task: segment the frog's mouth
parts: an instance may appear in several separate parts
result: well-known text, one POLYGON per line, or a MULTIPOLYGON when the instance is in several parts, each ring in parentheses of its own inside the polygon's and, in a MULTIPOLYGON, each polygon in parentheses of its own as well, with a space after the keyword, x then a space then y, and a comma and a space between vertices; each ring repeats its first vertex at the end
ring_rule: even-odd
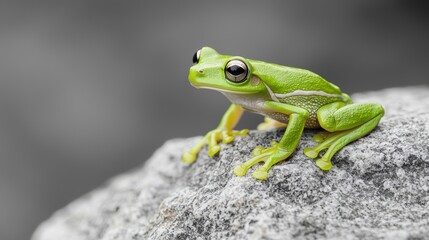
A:
POLYGON ((224 89, 212 86, 204 86, 198 85, 194 83, 191 82, 190 84, 194 87, 198 89, 208 89, 218 91, 224 93, 242 94, 252 94, 258 92, 256 91, 236 91, 228 89, 224 89))

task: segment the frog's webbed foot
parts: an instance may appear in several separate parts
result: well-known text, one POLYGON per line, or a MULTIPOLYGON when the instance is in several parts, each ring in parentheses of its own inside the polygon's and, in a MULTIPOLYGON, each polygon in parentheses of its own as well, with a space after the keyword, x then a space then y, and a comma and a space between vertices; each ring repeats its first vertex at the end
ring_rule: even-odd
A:
MULTIPOLYGON (((304 154, 308 157, 313 159, 318 157, 320 152, 328 148, 335 142, 342 137, 348 132, 345 131, 343 132, 336 132, 332 133, 326 132, 321 132, 319 136, 314 136, 313 139, 316 138, 318 139, 314 141, 320 140, 320 144, 316 145, 315 147, 309 148, 305 148, 304 150, 304 154)), ((316 160, 316 165, 323 170, 329 170, 332 166, 331 161, 330 163, 330 158, 328 159, 322 157, 322 158, 317 161, 316 160)))
POLYGON ((234 140, 236 136, 242 136, 247 135, 249 129, 244 129, 240 131, 220 129, 216 129, 209 132, 192 148, 186 152, 182 156, 182 160, 187 163, 191 163, 195 160, 197 155, 205 144, 208 144, 209 149, 208 154, 210 157, 216 155, 220 151, 220 147, 218 143, 221 141, 224 143, 229 143, 234 140))
POLYGON ((258 130, 267 130, 277 128, 286 127, 287 125, 287 124, 279 122, 275 120, 268 117, 265 117, 264 120, 264 122, 260 123, 257 127, 258 130))
POLYGON ((240 176, 244 176, 247 172, 249 168, 260 162, 264 162, 264 165, 255 171, 251 176, 256 179, 263 180, 268 177, 268 172, 273 165, 283 160, 288 157, 290 153, 280 147, 280 145, 276 142, 272 142, 271 147, 265 148, 259 146, 255 148, 252 152, 253 158, 238 166, 233 171, 235 175, 240 176))

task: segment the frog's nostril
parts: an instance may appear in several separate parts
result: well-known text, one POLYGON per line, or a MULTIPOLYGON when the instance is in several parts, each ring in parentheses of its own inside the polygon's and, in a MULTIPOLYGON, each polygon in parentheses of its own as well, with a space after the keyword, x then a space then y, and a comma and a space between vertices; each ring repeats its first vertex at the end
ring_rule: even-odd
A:
POLYGON ((197 69, 192 67, 190 70, 189 75, 189 79, 193 79, 194 80, 198 78, 199 77, 204 74, 204 71, 201 69, 197 69))

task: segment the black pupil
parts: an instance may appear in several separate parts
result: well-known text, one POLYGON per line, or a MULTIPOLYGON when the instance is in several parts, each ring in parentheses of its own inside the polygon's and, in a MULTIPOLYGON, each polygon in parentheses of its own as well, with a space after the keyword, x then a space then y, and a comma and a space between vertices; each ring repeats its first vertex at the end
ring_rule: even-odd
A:
POLYGON ((227 71, 231 74, 237 76, 245 72, 245 70, 241 67, 237 65, 234 65, 229 67, 228 66, 227 71))
POLYGON ((194 53, 196 54, 193 55, 193 62, 194 64, 198 63, 198 60, 197 55, 198 51, 194 53))

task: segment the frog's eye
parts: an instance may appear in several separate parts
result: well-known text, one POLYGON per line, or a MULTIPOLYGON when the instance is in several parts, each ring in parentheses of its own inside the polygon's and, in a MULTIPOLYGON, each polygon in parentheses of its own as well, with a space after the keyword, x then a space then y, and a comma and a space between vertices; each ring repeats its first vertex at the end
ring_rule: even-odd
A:
POLYGON ((226 79, 234 83, 240 83, 246 80, 248 73, 248 68, 246 64, 243 61, 239 60, 231 60, 226 64, 225 69, 225 73, 226 79))
POLYGON ((196 51, 194 55, 193 56, 193 63, 194 65, 198 63, 200 58, 201 49, 197 51, 196 51))

